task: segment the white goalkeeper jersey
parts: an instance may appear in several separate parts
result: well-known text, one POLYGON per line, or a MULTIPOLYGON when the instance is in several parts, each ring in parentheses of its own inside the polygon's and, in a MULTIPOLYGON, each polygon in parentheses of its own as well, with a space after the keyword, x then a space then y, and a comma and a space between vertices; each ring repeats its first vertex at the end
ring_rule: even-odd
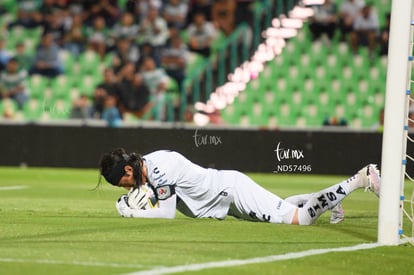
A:
MULTIPOLYGON (((143 157, 147 170, 148 181, 156 188, 160 186, 170 185, 174 185, 177 198, 176 209, 190 217, 223 219, 228 215, 247 220, 271 222, 272 223, 290 222, 293 214, 296 207, 270 192, 260 186, 247 176, 237 171, 227 170, 220 170, 205 168, 193 163, 177 152, 169 151, 156 151, 143 157)), ((151 209, 159 214, 160 209, 151 209)), ((136 216, 149 217, 141 214, 136 216)), ((157 214, 157 217, 162 217, 162 215, 157 214)), ((161 202, 159 207, 162 208, 161 202)))
POLYGON ((184 214, 193 217, 210 217, 220 219, 225 218, 232 200, 229 194, 232 186, 232 182, 223 181, 220 177, 220 171, 213 169, 207 169, 193 163, 177 152, 169 151, 157 151, 144 156, 143 157, 147 169, 147 173, 148 180, 155 188, 166 185, 174 185, 177 197, 177 209, 184 214))

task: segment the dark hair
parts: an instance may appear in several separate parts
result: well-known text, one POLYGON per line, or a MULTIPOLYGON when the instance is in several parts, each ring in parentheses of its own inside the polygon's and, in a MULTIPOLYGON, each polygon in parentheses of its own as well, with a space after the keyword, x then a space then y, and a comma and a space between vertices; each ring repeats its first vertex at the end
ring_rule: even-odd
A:
POLYGON ((100 168, 100 173, 107 181, 113 185, 118 185, 120 177, 121 177, 125 174, 120 174, 113 176, 113 174, 117 172, 116 170, 122 169, 121 173, 126 165, 130 165, 133 169, 133 176, 135 180, 135 187, 136 187, 142 184, 142 157, 138 154, 133 152, 128 154, 123 148, 118 148, 108 153, 105 153, 102 157, 99 164, 100 168))
POLYGON ((13 57, 9 59, 8 62, 8 63, 15 62, 17 63, 18 61, 19 60, 15 57, 13 57))

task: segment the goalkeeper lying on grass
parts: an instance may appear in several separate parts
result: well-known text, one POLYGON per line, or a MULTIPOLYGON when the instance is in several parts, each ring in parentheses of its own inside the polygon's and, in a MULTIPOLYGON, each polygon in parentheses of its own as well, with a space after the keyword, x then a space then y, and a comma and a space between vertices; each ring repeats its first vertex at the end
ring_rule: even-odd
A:
POLYGON ((190 217, 224 219, 227 215, 246 220, 276 223, 310 225, 323 213, 339 204, 341 200, 357 189, 362 188, 373 191, 378 197, 380 186, 380 179, 379 172, 375 165, 371 164, 361 169, 357 174, 342 182, 315 193, 295 196, 283 199, 261 187, 247 176, 238 171, 209 169, 201 167, 193 163, 177 152, 169 151, 157 151, 142 157, 135 153, 127 154, 124 149, 118 149, 104 155, 100 162, 100 173, 111 185, 127 188, 129 193, 120 197, 115 206, 122 217, 151 218, 174 218, 177 210, 190 217))

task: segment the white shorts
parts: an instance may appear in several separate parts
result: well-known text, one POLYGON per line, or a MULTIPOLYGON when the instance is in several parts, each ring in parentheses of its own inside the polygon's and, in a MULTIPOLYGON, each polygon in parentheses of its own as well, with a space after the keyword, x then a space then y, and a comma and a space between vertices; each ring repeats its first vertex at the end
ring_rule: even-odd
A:
POLYGON ((232 192, 233 200, 227 215, 246 220, 276 223, 283 223, 290 224, 297 208, 296 206, 284 200, 260 186, 247 176, 237 171, 220 171, 226 179, 235 182, 232 192))

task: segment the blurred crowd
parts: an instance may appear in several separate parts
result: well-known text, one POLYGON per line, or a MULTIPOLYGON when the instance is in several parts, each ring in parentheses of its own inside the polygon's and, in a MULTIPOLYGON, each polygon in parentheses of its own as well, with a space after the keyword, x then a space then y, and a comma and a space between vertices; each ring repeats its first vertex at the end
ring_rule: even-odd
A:
POLYGON ((340 41, 348 42, 354 54, 358 54, 360 47, 368 47, 369 57, 373 60, 379 55, 388 55, 388 39, 390 24, 390 13, 386 14, 385 22, 384 26, 380 26, 380 22, 377 8, 373 3, 362 0, 342 0, 338 1, 332 0, 325 0, 325 4, 314 7, 314 15, 310 22, 309 27, 314 40, 324 39, 329 45, 335 35, 339 35, 340 41))
MULTIPOLYGON (((11 21, 0 24, 0 90, 1 98, 11 98, 16 102, 19 109, 23 110, 30 96, 25 80, 31 75, 39 75, 52 79, 69 72, 61 58, 61 51, 69 53, 75 60, 87 51, 91 51, 104 61, 110 56, 109 64, 102 72, 101 83, 97 84, 93 93, 82 93, 74 100, 71 114, 72 118, 99 118, 107 120, 109 124, 115 126, 119 124, 127 112, 138 118, 144 117, 156 120, 166 120, 166 92, 173 81, 177 88, 175 92, 179 95, 185 79, 189 60, 196 55, 207 59, 211 53, 211 46, 219 31, 225 35, 231 34, 238 22, 250 20, 250 0, 124 0, 15 0, 16 9, 11 21), (39 42, 33 54, 28 54, 25 48, 24 37, 17 42, 13 50, 7 49, 5 45, 12 30, 17 27, 29 29, 41 29, 39 42)), ((10 12, 0 3, 0 17, 10 12)))

